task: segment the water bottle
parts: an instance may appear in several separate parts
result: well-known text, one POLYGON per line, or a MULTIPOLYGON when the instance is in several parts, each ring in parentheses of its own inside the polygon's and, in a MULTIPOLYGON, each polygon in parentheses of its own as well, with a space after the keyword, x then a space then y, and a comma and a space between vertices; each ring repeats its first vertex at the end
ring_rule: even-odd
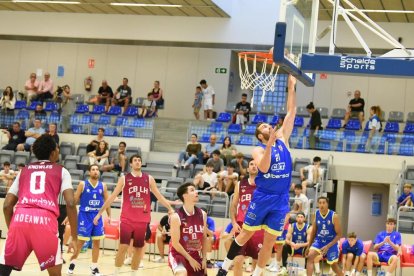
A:
POLYGON ((298 274, 298 270, 299 264, 296 262, 294 262, 294 275, 297 276, 298 274))

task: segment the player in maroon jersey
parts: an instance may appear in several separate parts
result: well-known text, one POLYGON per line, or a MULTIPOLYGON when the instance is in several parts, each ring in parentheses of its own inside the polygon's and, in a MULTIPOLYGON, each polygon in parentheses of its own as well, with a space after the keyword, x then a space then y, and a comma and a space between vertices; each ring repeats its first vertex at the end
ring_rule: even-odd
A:
POLYGON ((170 219, 170 229, 171 237, 169 258, 168 256, 169 266, 172 268, 174 275, 202 276, 206 275, 206 248, 207 243, 206 220, 207 216, 205 212, 194 205, 198 202, 198 193, 193 183, 186 183, 177 188, 177 195, 184 205, 173 214, 170 219))
POLYGON ((48 270, 49 275, 61 276, 62 261, 60 243, 58 236, 58 224, 57 220, 59 213, 58 196, 62 191, 66 204, 68 219, 71 225, 72 247, 77 251, 77 211, 74 199, 74 193, 69 172, 60 165, 55 163, 59 157, 59 149, 51 136, 44 134, 35 141, 32 148, 33 152, 38 160, 24 167, 16 178, 5 198, 3 209, 6 223, 9 230, 4 247, 4 252, 0 257, 0 276, 10 275, 12 269, 21 270, 28 256, 34 251, 40 265, 41 270, 48 270))
POLYGON ((169 203, 159 191, 153 177, 141 171, 142 161, 141 156, 137 155, 132 155, 129 160, 131 169, 131 172, 120 178, 113 192, 101 208, 93 221, 96 226, 102 214, 118 196, 122 191, 122 203, 120 219, 120 243, 115 261, 115 271, 114 275, 118 275, 119 271, 123 264, 127 250, 131 240, 133 240, 134 252, 131 263, 132 275, 136 274, 142 257, 142 252, 145 242, 145 235, 147 226, 150 222, 151 209, 150 192, 152 192, 159 201, 163 205, 169 210, 169 213, 173 213, 174 211, 169 203))
MULTIPOLYGON (((250 160, 248 168, 249 177, 241 180, 236 186, 234 192, 233 200, 231 204, 230 211, 231 219, 235 233, 238 234, 241 230, 247 210, 256 187, 255 182, 255 178, 258 172, 257 166, 254 160, 250 160)), ((263 243, 264 229, 256 232, 250 240, 244 245, 240 251, 240 255, 235 258, 233 270, 235 276, 243 275, 242 267, 245 255, 253 259, 253 267, 257 263, 258 254, 263 243)))

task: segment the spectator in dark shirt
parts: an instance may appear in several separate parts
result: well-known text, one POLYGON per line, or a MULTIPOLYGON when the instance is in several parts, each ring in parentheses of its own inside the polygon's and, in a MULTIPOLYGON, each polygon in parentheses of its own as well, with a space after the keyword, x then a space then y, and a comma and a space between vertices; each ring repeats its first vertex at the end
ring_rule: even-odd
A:
POLYGON ((345 129, 346 125, 351 117, 355 117, 359 118, 361 129, 363 124, 364 118, 364 109, 365 103, 363 98, 361 98, 361 93, 359 90, 355 90, 354 95, 354 99, 351 99, 349 103, 347 113, 345 114, 344 123, 344 127, 345 129))
POLYGON ((16 151, 17 145, 20 144, 24 144, 26 140, 25 132, 21 129, 20 124, 19 122, 14 122, 11 128, 7 130, 2 130, 2 132, 6 134, 9 140, 7 145, 6 145, 1 149, 6 150, 12 150, 16 151))
POLYGON ((193 164, 198 161, 198 157, 200 152, 201 152, 201 144, 196 140, 198 139, 197 134, 193 133, 191 136, 191 142, 187 145, 186 150, 181 152, 180 154, 176 165, 174 165, 174 168, 179 169, 177 168, 181 165, 182 161, 186 161, 185 162, 182 166, 182 168, 186 169, 192 164, 193 164))
POLYGON ((43 103, 39 103, 38 105, 37 103, 34 113, 34 118, 38 118, 42 120, 46 118, 47 113, 46 112, 43 108, 43 103))
POLYGON ((309 139, 310 149, 315 149, 316 147, 316 143, 319 140, 317 136, 318 135, 318 131, 323 129, 322 126, 321 117, 319 112, 314 106, 313 102, 311 102, 306 106, 307 110, 311 115, 309 123, 310 129, 309 135, 309 139))
POLYGON ((113 97, 112 102, 113 107, 114 105, 123 106, 124 110, 125 111, 129 105, 129 104, 131 100, 132 91, 131 89, 128 85, 128 80, 127 78, 123 78, 123 84, 118 87, 113 97))
POLYGON ((110 105, 114 94, 112 89, 108 84, 106 80, 103 80, 102 83, 101 88, 100 86, 98 90, 98 94, 96 97, 89 101, 89 103, 100 104, 105 104, 105 111, 108 111, 110 105))
POLYGON ((241 124, 244 130, 245 127, 245 125, 249 120, 249 113, 251 110, 251 106, 249 102, 247 102, 247 94, 243 93, 241 102, 237 103, 235 110, 236 114, 236 124, 241 124))
POLYGON ((157 235, 157 245, 159 252, 160 256, 156 259, 155 258, 154 262, 160 263, 164 262, 164 248, 166 244, 168 245, 170 241, 171 237, 170 234, 170 230, 169 217, 170 216, 166 215, 160 220, 160 224, 158 226, 159 233, 157 235))
POLYGON ((59 135, 57 133, 57 125, 54 123, 50 123, 48 127, 48 131, 47 133, 51 136, 52 136, 58 146, 59 144, 59 135))

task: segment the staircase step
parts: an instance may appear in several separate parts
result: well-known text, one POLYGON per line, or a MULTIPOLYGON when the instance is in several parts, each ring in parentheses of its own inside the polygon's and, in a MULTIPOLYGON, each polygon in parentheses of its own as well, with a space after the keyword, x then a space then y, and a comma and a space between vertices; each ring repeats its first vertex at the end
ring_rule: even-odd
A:
MULTIPOLYGON (((185 144, 179 144, 172 142, 165 142, 157 141, 159 142, 155 142, 154 145, 153 149, 154 151, 169 152, 173 152, 178 153, 182 151, 185 147, 185 144)), ((178 159, 178 154, 177 157, 178 159)))

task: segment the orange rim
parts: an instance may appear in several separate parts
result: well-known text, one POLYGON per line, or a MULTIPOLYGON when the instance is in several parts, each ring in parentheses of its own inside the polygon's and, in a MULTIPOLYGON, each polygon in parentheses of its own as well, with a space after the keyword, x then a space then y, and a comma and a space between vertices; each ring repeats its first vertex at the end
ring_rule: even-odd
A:
POLYGON ((257 52, 252 51, 248 52, 240 52, 239 51, 238 56, 249 61, 253 61, 255 60, 261 62, 265 62, 268 64, 272 64, 273 62, 273 55, 272 53, 262 52, 257 52))

